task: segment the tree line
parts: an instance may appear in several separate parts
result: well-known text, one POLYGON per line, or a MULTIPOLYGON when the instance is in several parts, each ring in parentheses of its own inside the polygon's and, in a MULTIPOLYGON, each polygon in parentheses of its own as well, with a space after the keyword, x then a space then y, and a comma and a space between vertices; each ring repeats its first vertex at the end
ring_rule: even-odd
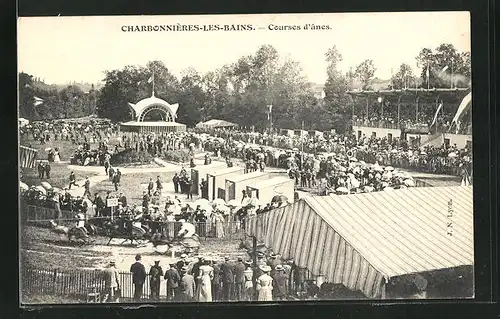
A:
MULTIPOLYGON (((99 90, 93 89, 85 93, 75 86, 70 86, 58 91, 52 88, 36 86, 31 75, 20 73, 20 115, 28 118, 35 116, 48 118, 85 116, 95 112, 100 116, 116 121, 127 121, 133 118, 127 103, 136 103, 140 100, 151 96, 152 85, 148 81, 154 73, 155 96, 172 103, 179 103, 177 121, 192 126, 199 122, 214 118, 228 120, 243 126, 255 126, 256 130, 270 127, 268 105, 272 105, 271 119, 273 127, 288 128, 299 128, 303 122, 308 129, 327 130, 334 128, 339 131, 345 130, 351 117, 352 99, 346 92, 355 88, 369 90, 375 81, 376 66, 372 60, 367 59, 345 73, 338 68, 343 56, 334 45, 325 54, 327 79, 324 85, 324 96, 320 97, 303 73, 299 63, 283 56, 271 45, 265 45, 258 48, 256 52, 209 72, 202 74, 191 68, 184 70, 178 79, 162 61, 151 61, 145 66, 129 66, 119 69, 105 71, 104 86, 99 90), (33 107, 34 95, 45 100, 44 104, 33 107)), ((434 50, 423 48, 415 59, 422 73, 416 76, 408 64, 402 63, 392 77, 386 89, 397 89, 407 87, 427 87, 427 68, 429 68, 429 84, 430 88, 466 87, 470 85, 470 53, 457 51, 451 44, 442 44, 434 50)))

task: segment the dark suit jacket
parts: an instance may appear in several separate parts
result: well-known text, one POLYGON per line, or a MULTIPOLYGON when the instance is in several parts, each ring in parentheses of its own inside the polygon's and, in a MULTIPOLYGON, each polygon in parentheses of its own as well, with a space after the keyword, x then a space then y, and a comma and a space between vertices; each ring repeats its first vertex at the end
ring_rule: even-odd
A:
POLYGON ((119 200, 122 204, 123 207, 127 206, 127 198, 124 196, 123 196, 119 198, 119 200))
POLYGON ((223 283, 234 283, 234 276, 233 271, 234 267, 231 263, 227 262, 226 262, 221 265, 221 278, 223 283))
POLYGON ((273 277, 274 281, 273 283, 274 289, 273 288, 274 291, 276 296, 286 296, 287 292, 287 277, 283 272, 279 272, 273 277))
POLYGON ((201 266, 201 262, 196 262, 193 266, 191 270, 191 274, 195 277, 198 277, 199 275, 199 267, 201 266))
POLYGON ((234 282, 237 283, 244 283, 245 281, 244 270, 245 272, 245 265, 241 262, 239 262, 235 264, 234 269, 234 274, 235 278, 234 282))
POLYGON ((131 266, 130 271, 133 275, 133 283, 144 283, 146 277, 146 273, 145 268, 143 264, 139 262, 136 262, 131 266))
POLYGON ((220 285, 221 279, 220 270, 220 268, 219 264, 215 264, 211 267, 213 267, 213 273, 214 277, 213 278, 212 283, 216 285, 220 285))
POLYGON ((164 277, 167 281, 167 287, 170 288, 178 288, 179 286, 180 276, 176 268, 170 268, 165 272, 165 276, 164 277))

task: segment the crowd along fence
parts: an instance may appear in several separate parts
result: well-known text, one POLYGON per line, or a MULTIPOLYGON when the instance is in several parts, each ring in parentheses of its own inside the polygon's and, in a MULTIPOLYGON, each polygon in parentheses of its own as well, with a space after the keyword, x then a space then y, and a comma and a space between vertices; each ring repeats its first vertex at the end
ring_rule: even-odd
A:
MULTIPOLYGON (((53 220, 62 225, 67 226, 75 225, 77 221, 76 212, 69 211, 31 205, 21 205, 21 219, 23 222, 39 226, 49 226, 49 221, 53 220)), ((196 232, 201 240, 233 240, 244 239, 246 235, 241 222, 237 221, 226 221, 214 222, 193 222, 196 232)), ((151 223, 149 227, 159 227, 156 229, 152 229, 155 233, 158 229, 166 238, 173 238, 179 231, 182 225, 178 222, 173 221, 171 222, 151 223)), ((110 217, 94 217, 94 220, 110 220, 110 217)))
MULTIPOLYGON (((67 270, 31 267, 23 267, 21 269, 21 296, 38 295, 67 297, 86 302, 104 302, 108 291, 105 284, 105 272, 101 269, 77 269, 67 270)), ((317 279, 309 270, 302 268, 296 273, 292 273, 289 278, 288 293, 291 295, 295 295, 304 289, 304 282, 317 279)), ((132 302, 134 297, 135 288, 132 278, 132 273, 120 271, 119 274, 120 297, 119 302, 132 302)), ((151 288, 148 273, 146 279, 142 288, 141 301, 146 302, 151 299, 151 288)), ((160 283, 159 300, 165 302, 167 299, 167 285, 163 277, 160 283)))

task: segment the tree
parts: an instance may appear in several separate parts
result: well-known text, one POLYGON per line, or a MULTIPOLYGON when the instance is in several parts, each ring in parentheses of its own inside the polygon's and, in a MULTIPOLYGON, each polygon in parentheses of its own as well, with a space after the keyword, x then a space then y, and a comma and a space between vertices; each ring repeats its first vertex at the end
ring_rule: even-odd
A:
POLYGON ((404 64, 401 64, 397 72, 392 76, 391 80, 392 88, 396 89, 400 89, 407 88, 411 87, 413 82, 415 81, 413 72, 411 68, 408 64, 402 63, 404 64))
POLYGON ((429 88, 450 88, 452 79, 453 77, 454 86, 463 87, 468 87, 470 83, 470 52, 459 53, 452 44, 441 44, 433 51, 428 48, 423 48, 416 58, 418 67, 422 68, 421 73, 422 82, 424 87, 427 87, 427 81, 429 81, 429 88), (429 67, 429 79, 427 79, 427 67, 429 67))
POLYGON ((340 132, 345 131, 350 118, 348 110, 351 102, 350 96, 346 93, 350 87, 350 79, 343 75, 338 68, 338 63, 342 61, 342 56, 335 46, 331 47, 325 55, 325 59, 328 63, 327 70, 327 78, 324 89, 325 95, 323 108, 315 107, 315 113, 319 115, 322 119, 318 119, 322 129, 330 129, 333 127, 340 132))
POLYGON ((37 116, 34 104, 35 101, 34 96, 33 81, 33 77, 27 73, 21 72, 19 75, 19 116, 25 118, 29 120, 37 119, 37 116))
POLYGON ((202 114, 206 108, 205 105, 206 102, 205 93, 202 88, 202 79, 198 72, 191 68, 184 71, 180 84, 181 90, 178 101, 181 106, 178 112, 178 121, 192 127, 202 119, 202 114))
POLYGON ((136 103, 140 100, 152 96, 152 83, 148 83, 148 79, 154 74, 154 84, 155 96, 165 100, 171 103, 178 101, 180 89, 178 79, 170 73, 162 61, 152 61, 147 64, 147 68, 138 66, 127 66, 121 70, 117 70, 105 71, 105 83, 98 98, 97 107, 97 111, 99 116, 108 118, 115 121, 122 121, 131 120, 133 115, 127 103, 136 103))
POLYGON ((373 79, 376 69, 372 60, 368 59, 361 63, 356 67, 355 72, 356 77, 362 84, 362 90, 366 90, 370 89, 370 81, 373 79))

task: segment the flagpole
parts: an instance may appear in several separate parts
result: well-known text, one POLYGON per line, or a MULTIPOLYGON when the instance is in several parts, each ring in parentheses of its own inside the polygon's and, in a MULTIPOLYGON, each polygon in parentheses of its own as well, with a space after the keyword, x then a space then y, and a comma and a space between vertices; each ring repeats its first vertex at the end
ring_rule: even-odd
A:
POLYGON ((450 82, 450 89, 453 89, 453 60, 451 60, 451 67, 450 82))
POLYGON ((304 145, 303 145, 304 143, 302 133, 303 135, 304 127, 304 121, 302 121, 301 124, 302 131, 301 132, 301 170, 303 170, 303 159, 304 145))
POLYGON ((154 70, 153 68, 152 83, 152 94, 154 97, 155 89, 155 75, 154 70))
POLYGON ((430 76, 429 61, 427 64, 427 88, 429 91, 430 87, 430 76))

